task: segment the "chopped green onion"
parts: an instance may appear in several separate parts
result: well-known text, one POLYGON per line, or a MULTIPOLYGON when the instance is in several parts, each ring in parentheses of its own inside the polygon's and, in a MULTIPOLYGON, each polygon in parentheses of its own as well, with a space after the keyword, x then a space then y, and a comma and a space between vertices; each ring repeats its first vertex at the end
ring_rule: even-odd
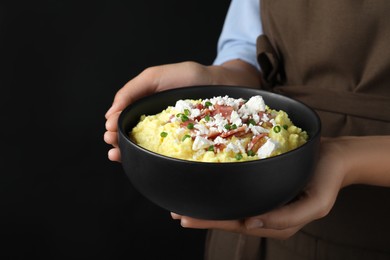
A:
POLYGON ((254 156, 255 154, 256 153, 252 150, 248 150, 247 153, 248 156, 254 156))
POLYGON ((165 137, 169 134, 168 133, 163 131, 163 132, 160 133, 160 136, 164 138, 165 137))
POLYGON ((191 137, 191 136, 187 134, 183 136, 182 141, 184 141, 186 139, 191 137))
POLYGON ((286 125, 283 125, 283 127, 286 131, 288 129, 288 125, 284 124, 286 125))
POLYGON ((181 114, 181 118, 182 122, 185 122, 189 120, 188 116, 187 116, 183 114, 181 114))
POLYGON ((206 101, 205 104, 206 107, 212 106, 212 103, 210 101, 206 101))
POLYGON ((194 124, 192 123, 188 123, 187 128, 189 129, 193 129, 194 128, 194 124))
POLYGON ((184 113, 186 116, 190 115, 190 110, 188 109, 184 109, 184 113))
POLYGON ((281 128, 278 124, 276 127, 275 125, 273 129, 275 133, 279 133, 281 130, 281 128))
POLYGON ((249 124, 256 125, 256 123, 254 119, 250 119, 249 122, 249 124))
POLYGON ((206 122, 209 122, 210 120, 210 115, 206 115, 204 118, 206 122))
POLYGON ((228 124, 227 123, 224 127, 225 129, 230 130, 231 128, 232 127, 228 124))
POLYGON ((231 129, 237 129, 237 125, 236 124, 232 124, 231 127, 231 129))
POLYGON ((210 145, 212 146, 209 146, 207 150, 210 151, 214 151, 214 145, 210 145))
POLYGON ((243 157, 241 153, 237 153, 235 156, 236 160, 241 160, 243 157))

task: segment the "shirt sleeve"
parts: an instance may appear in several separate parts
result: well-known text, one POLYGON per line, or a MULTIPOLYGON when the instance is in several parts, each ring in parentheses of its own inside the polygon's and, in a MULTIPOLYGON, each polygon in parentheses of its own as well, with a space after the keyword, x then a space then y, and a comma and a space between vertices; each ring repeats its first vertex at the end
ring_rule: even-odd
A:
POLYGON ((260 14, 259 0, 232 0, 230 4, 218 42, 217 47, 217 55, 213 63, 215 65, 220 65, 227 61, 235 59, 240 59, 251 64, 259 69, 256 54, 256 40, 259 35, 262 34, 262 28, 260 14))

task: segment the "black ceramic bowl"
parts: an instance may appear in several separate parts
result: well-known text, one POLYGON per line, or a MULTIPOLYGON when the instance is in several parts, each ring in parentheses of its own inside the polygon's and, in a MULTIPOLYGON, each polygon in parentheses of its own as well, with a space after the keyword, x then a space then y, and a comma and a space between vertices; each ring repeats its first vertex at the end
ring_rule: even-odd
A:
POLYGON ((194 86, 160 92, 141 99, 128 106, 121 114, 118 121, 119 143, 123 168, 134 187, 149 200, 169 211, 197 218, 218 220, 237 219, 257 215, 271 210, 288 202, 297 196, 312 175, 319 149, 321 126, 319 118, 312 109, 300 102, 284 96, 260 90, 235 86, 194 86), (255 95, 261 95, 267 105, 271 108, 287 112, 293 123, 307 132, 309 136, 308 142, 296 149, 278 156, 246 162, 218 163, 195 162, 171 158, 146 150, 130 140, 128 134, 137 123, 142 114, 149 115, 159 113, 170 105, 174 105, 178 99, 190 99, 209 98, 226 95, 235 98, 243 98, 247 99, 255 95))

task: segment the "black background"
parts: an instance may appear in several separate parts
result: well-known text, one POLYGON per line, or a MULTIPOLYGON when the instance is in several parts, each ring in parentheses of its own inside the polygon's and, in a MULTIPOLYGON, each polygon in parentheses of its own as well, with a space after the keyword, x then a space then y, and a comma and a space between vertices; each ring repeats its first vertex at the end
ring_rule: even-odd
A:
POLYGON ((188 1, 172 0, 135 1, 125 0, 99 1, 68 1, 64 0, 28 1, 0 1, 0 46, 1 126, 0 233, 2 241, 0 245, 0 259, 120 259, 202 259, 206 231, 181 228, 179 223, 171 219, 169 213, 146 200, 133 188, 123 172, 120 164, 107 160, 108 145, 103 142, 105 115, 117 90, 148 66, 191 60, 210 65, 215 56, 217 41, 229 3, 228 0, 211 1, 205 0, 188 1))

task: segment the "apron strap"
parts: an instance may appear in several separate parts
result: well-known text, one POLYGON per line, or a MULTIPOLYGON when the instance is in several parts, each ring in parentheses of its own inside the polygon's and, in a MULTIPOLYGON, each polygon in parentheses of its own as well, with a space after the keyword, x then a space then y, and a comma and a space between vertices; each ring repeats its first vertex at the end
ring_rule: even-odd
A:
POLYGON ((257 55, 257 59, 262 71, 263 75, 264 82, 268 88, 275 85, 282 83, 281 70, 282 66, 279 57, 270 42, 266 35, 259 35, 256 41, 257 55))
POLYGON ((364 118, 387 122, 390 122, 390 98, 383 96, 377 96, 336 90, 320 88, 316 86, 300 86, 289 85, 287 86, 274 86, 273 91, 277 93, 295 98, 305 103, 309 106, 315 109, 330 112, 364 118), (330 100, 332 104, 338 104, 334 106, 330 106, 330 100))

